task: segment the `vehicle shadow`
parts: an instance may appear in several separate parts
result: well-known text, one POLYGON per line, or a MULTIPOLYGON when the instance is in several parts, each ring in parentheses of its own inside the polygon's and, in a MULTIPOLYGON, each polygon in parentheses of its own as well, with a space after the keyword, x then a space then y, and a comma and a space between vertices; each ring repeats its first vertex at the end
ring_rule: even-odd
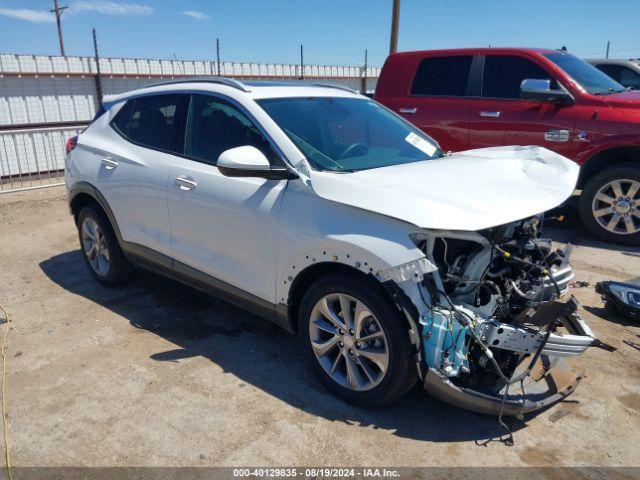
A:
MULTIPOLYGON (((126 318, 133 326, 153 333, 175 344, 176 348, 150 355, 157 362, 174 362, 197 356, 204 357, 240 379, 295 407, 330 420, 366 427, 373 427, 392 431, 398 436, 427 441, 474 441, 481 444, 505 432, 497 430, 497 418, 477 414, 448 405, 430 396, 418 385, 403 398, 391 406, 379 409, 358 408, 340 401, 328 392, 304 363, 296 338, 265 320, 234 306, 184 285, 156 274, 141 270, 134 281, 124 287, 108 288, 99 285, 91 276, 85 267, 80 250, 58 254, 40 263, 41 270, 53 281, 68 291, 86 298, 126 318), (242 336, 242 349, 236 338, 242 336)), ((524 428, 531 415, 522 420, 509 420, 514 431, 524 428)))
POLYGON ((564 205, 548 212, 544 216, 550 220, 545 220, 543 236, 551 239, 557 242, 604 249, 622 252, 628 254, 640 256, 640 246, 629 246, 619 245, 598 240, 585 229, 580 220, 578 212, 577 203, 576 199, 571 199, 564 205), (555 220, 560 216, 564 217, 562 221, 555 220))

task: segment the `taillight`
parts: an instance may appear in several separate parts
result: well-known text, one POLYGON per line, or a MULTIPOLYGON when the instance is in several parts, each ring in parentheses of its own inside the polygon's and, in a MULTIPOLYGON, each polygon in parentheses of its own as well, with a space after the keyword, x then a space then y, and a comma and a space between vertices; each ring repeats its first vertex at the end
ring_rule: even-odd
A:
POLYGON ((69 154, 76 146, 78 137, 76 136, 72 136, 67 140, 66 145, 66 154, 69 154))

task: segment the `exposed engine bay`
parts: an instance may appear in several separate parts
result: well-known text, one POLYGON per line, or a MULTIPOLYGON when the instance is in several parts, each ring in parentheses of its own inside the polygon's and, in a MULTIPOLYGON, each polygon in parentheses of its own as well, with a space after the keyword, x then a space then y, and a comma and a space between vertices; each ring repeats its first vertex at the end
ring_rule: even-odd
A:
POLYGON ((477 232, 423 231, 414 235, 413 240, 425 254, 431 266, 417 285, 427 310, 419 315, 420 346, 427 369, 424 380, 425 387, 434 395, 456 405, 483 413, 498 414, 515 414, 535 410, 559 401, 573 391, 581 377, 572 372, 563 358, 580 355, 587 348, 599 343, 577 312, 578 302, 573 298, 561 300, 575 275, 569 263, 571 246, 554 250, 551 241, 540 237, 542 217, 535 217, 477 232))

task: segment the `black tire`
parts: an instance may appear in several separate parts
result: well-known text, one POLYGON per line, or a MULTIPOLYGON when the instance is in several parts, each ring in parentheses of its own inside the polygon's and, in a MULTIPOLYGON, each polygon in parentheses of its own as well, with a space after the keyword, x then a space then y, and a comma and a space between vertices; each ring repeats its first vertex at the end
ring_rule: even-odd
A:
MULTIPOLYGON (((624 245, 640 245, 640 232, 628 234, 611 232, 599 224, 593 213, 592 206, 596 195, 601 188, 608 183, 617 180, 631 180, 640 182, 640 165, 631 163, 618 164, 599 172, 589 179, 585 185, 582 191, 579 202, 579 211, 582 222, 586 229, 595 236, 604 241, 624 245)), ((640 222, 640 218, 634 218, 635 223, 640 222)), ((640 204, 635 208, 640 209, 640 204)))
POLYGON ((378 407, 392 403, 406 393, 415 383, 417 379, 414 351, 409 339, 407 322, 401 317, 401 313, 389 299, 381 286, 372 280, 353 275, 335 274, 320 279, 310 286, 301 302, 298 314, 298 334, 305 358, 321 381, 332 393, 341 399, 356 405, 366 407, 378 407), (316 303, 325 296, 334 293, 342 293, 362 301, 376 318, 386 334, 389 352, 389 362, 387 371, 380 383, 369 390, 357 391, 346 388, 335 381, 322 368, 312 349, 309 328, 309 320, 316 303))
POLYGON ((80 246, 84 260, 90 272, 97 281, 106 286, 113 286, 125 283, 130 280, 134 272, 133 264, 126 258, 120 247, 110 222, 108 218, 99 206, 94 203, 83 208, 78 215, 77 222, 80 246), (109 256, 109 264, 105 273, 101 274, 93 267, 88 257, 83 243, 82 232, 83 225, 86 219, 91 219, 97 224, 104 236, 106 246, 109 256))

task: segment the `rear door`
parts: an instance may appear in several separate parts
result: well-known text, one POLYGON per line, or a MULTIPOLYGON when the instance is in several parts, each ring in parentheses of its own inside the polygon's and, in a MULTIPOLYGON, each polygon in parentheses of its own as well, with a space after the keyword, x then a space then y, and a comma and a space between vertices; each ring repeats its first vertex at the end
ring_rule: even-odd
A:
POLYGON ((174 159, 173 153, 182 149, 186 101, 187 95, 173 94, 148 95, 130 99, 118 112, 107 127, 97 132, 101 138, 96 138, 96 144, 103 148, 93 150, 98 168, 96 179, 96 186, 106 199, 117 220, 119 229, 125 241, 146 247, 166 255, 170 255, 170 232, 167 202, 167 181, 169 169, 174 159))
POLYGON ((481 57, 483 66, 480 88, 481 96, 473 101, 471 112, 469 143, 470 148, 476 148, 507 145, 534 145, 543 146, 566 156, 571 156, 574 151, 574 141, 576 118, 575 108, 571 106, 523 100, 520 95, 520 85, 524 79, 551 79, 553 88, 558 86, 557 80, 541 65, 527 57, 514 55, 489 55, 481 57))
POLYGON ((396 105, 393 109, 402 116, 435 139, 445 151, 460 151, 468 148, 468 133, 471 103, 471 95, 469 79, 472 71, 473 55, 447 55, 438 57, 427 57, 419 63, 409 91, 403 100, 401 105, 396 105))

